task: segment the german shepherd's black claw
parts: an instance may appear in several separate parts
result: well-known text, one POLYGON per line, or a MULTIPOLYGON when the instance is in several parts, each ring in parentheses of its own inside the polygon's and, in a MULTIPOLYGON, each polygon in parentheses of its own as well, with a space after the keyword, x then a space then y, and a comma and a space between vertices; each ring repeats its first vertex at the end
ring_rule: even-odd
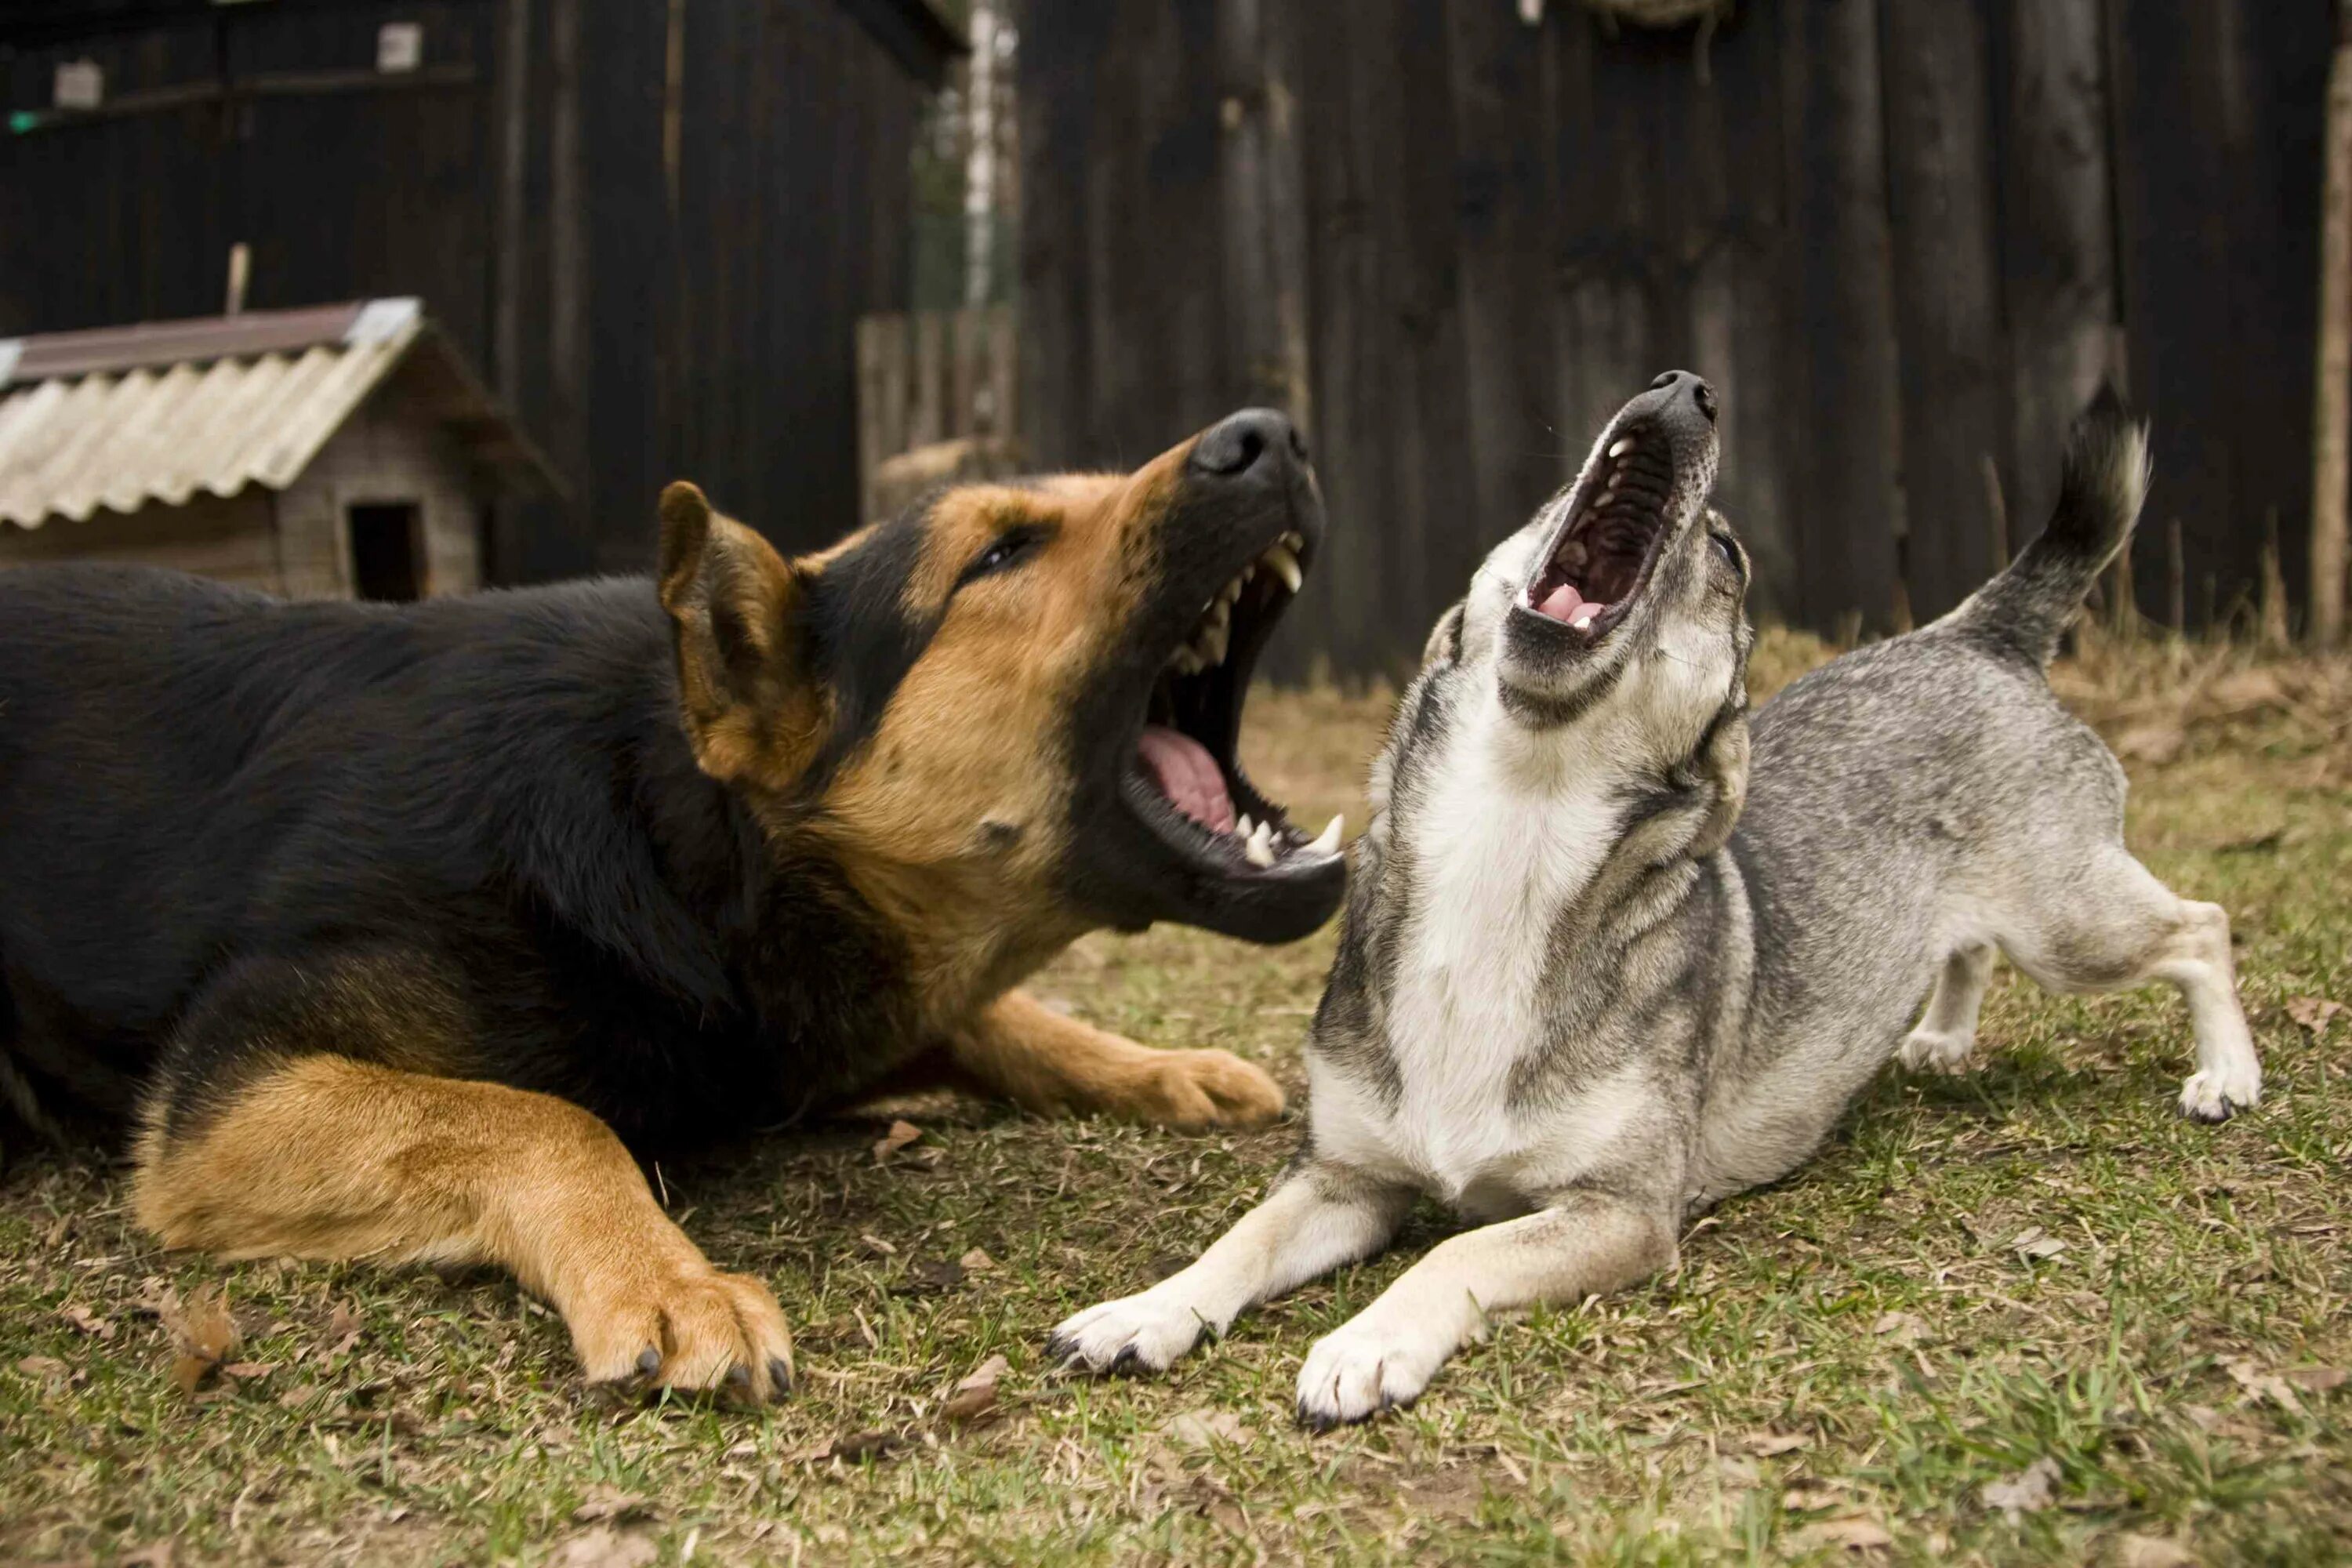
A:
POLYGON ((657 1348, 648 1344, 641 1352, 636 1362, 640 1373, 647 1376, 652 1376, 659 1372, 662 1363, 662 1357, 657 1348))
POLYGON ((780 1403, 790 1396, 793 1390, 793 1380, 791 1367, 780 1357, 772 1357, 767 1364, 771 1380, 771 1401, 780 1403))

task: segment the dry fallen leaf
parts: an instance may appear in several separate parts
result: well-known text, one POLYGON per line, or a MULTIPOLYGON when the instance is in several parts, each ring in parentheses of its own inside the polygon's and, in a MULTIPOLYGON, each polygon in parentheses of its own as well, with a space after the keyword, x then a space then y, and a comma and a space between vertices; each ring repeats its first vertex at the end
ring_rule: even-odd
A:
POLYGON ((2009 1242, 2010 1249, 2030 1259, 2048 1259, 2066 1251, 2067 1243, 2051 1236, 2040 1226, 2032 1226, 2021 1232, 2009 1242))
POLYGON ((1187 1449, 1203 1448, 1217 1441, 1239 1445, 1254 1440, 1255 1433, 1231 1412, 1201 1410, 1180 1414, 1160 1426, 1158 1433, 1176 1446, 1187 1449))
POLYGON ((961 1256, 959 1262, 967 1273, 986 1273, 995 1270, 1000 1265, 982 1248, 975 1247, 961 1256))
POLYGON ((2022 1512, 2039 1511, 2050 1505, 2060 1473, 2056 1461, 2047 1456, 2037 1459, 2014 1477, 1984 1484, 1980 1491, 1981 1501, 1988 1510, 2000 1510, 2014 1517, 2022 1512))
POLYGON ((877 1163, 884 1163, 888 1157, 913 1143, 922 1136, 921 1128, 901 1119, 891 1122, 884 1137, 873 1146, 873 1157, 877 1163))
POLYGON ((68 1363, 58 1359, 41 1355, 27 1355, 15 1363, 16 1370, 27 1375, 49 1381, 62 1382, 69 1380, 72 1371, 68 1363))
POLYGON ((2335 1000, 2315 996, 2296 996, 2285 1003, 2285 1009, 2291 1019, 2315 1037, 2324 1034, 2332 1019, 2344 1010, 2344 1005, 2335 1000))
POLYGON ((129 1552, 118 1560, 118 1568, 173 1568, 177 1542, 168 1538, 129 1552))
POLYGON ((990 1357, 959 1384, 942 1405, 940 1413, 943 1419, 959 1424, 970 1423, 990 1414, 996 1405, 998 1383, 1009 1369, 1009 1362, 1002 1354, 990 1357))
POLYGON ((893 1289, 893 1293, 907 1295, 936 1294, 955 1289, 962 1283, 964 1271, 961 1264, 951 1259, 918 1259, 909 1260, 905 1275, 893 1289))
POLYGON ((835 1438, 829 1444, 824 1457, 853 1463, 868 1457, 880 1458, 903 1446, 907 1440, 903 1434, 883 1430, 870 1430, 845 1435, 835 1438))
POLYGON ((1794 1532, 1793 1542, 1803 1549, 1839 1548, 1852 1552, 1872 1552, 1892 1546, 1893 1537, 1880 1523, 1864 1515, 1855 1514, 1817 1521, 1794 1532))
POLYGON ((1882 1314, 1873 1324, 1873 1333, 1888 1337, 1899 1345, 1917 1345, 1930 1337, 1930 1331, 1925 1321, 1915 1314, 1897 1310, 1891 1310, 1882 1314))
POLYGON ((572 1513, 573 1522, 584 1524, 604 1521, 622 1523, 649 1516, 653 1510, 648 1500, 639 1494, 626 1492, 608 1484, 600 1483, 590 1488, 580 1505, 572 1513))
POLYGON ((362 1337, 362 1323, 347 1302, 338 1302, 332 1310, 317 1352, 321 1358, 330 1360, 349 1352, 362 1337))
POLYGON ((1782 1490, 1781 1506, 1785 1510, 1792 1512, 1813 1512, 1837 1506, 1843 1500, 1839 1494, 1845 1489, 1841 1483, 1807 1478, 1793 1480, 1782 1490))
POLYGON ((221 1289, 208 1285, 184 1300, 168 1286, 154 1300, 154 1307, 173 1350, 173 1379, 184 1396, 192 1396, 225 1363, 236 1346, 238 1334, 221 1289))
POLYGON ((79 1332, 96 1337, 102 1342, 111 1342, 115 1336, 116 1327, 111 1321, 98 1318, 87 1305, 74 1304, 62 1309, 60 1315, 66 1321, 79 1332))
POLYGON ((876 1255, 885 1257, 895 1256, 898 1249, 895 1245, 870 1233, 860 1233, 858 1239, 861 1244, 876 1255))
POLYGON ((1736 1440, 1738 1445, 1755 1456, 1768 1458, 1792 1451, 1807 1446, 1811 1438, 1804 1434, 1759 1431, 1748 1434, 1736 1440))
POLYGON ((276 1363, 247 1362, 236 1362, 224 1364, 220 1369, 224 1375, 239 1380, 255 1380, 268 1376, 276 1370, 276 1363))
POLYGON ((2341 1368, 2310 1366, 2290 1369, 2282 1374, 2286 1383, 2304 1391, 2317 1393, 2330 1392, 2344 1385, 2352 1375, 2341 1368))
POLYGON ((2291 1413, 2299 1415, 2304 1414, 2302 1404, 2286 1380, 2273 1373, 2265 1371, 2249 1360, 2239 1358, 2223 1363, 2224 1369, 2251 1399, 2267 1398, 2291 1413))
POLYGON ((657 1558, 659 1550, 648 1532, 617 1531, 607 1525, 599 1525, 566 1540, 546 1561, 550 1568, 645 1568, 657 1558))
POLYGON ((2127 1532, 2117 1540, 2115 1559, 2117 1568, 2196 1568, 2195 1559, 2186 1549, 2168 1540, 2127 1532))

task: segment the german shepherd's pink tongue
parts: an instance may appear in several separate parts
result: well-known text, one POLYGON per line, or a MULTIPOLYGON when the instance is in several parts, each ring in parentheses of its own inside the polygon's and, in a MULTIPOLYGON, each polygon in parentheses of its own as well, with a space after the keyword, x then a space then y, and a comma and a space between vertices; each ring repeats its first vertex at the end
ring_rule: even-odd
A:
POLYGON ((1186 816, 1216 833, 1231 833, 1235 826, 1236 816, 1222 769, 1206 748, 1188 735, 1164 725, 1145 725, 1138 742, 1139 754, 1164 795, 1186 816))

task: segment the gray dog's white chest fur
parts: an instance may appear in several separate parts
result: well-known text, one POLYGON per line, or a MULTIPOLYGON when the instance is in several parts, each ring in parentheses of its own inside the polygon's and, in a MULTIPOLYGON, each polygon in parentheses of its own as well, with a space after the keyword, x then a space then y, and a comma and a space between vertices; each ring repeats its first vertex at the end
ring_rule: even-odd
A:
POLYGON ((1317 1149, 1423 1190, 1474 1215, 1488 1217, 1537 1206, 1605 1155, 1621 1132, 1644 1119, 1647 1078, 1618 1018, 1577 973, 1561 965, 1561 938, 1620 838, 1633 795, 1622 749, 1603 721, 1577 751, 1529 744, 1481 688, 1469 690, 1433 744, 1402 747, 1394 760, 1386 835, 1410 848, 1375 868, 1374 920, 1395 926, 1394 965, 1373 979, 1376 1040, 1320 1038, 1308 1061, 1317 1149), (1527 1093, 1532 1062, 1556 1064, 1542 1094, 1527 1093), (1388 1070, 1368 1075, 1354 1064, 1377 1053, 1388 1070))

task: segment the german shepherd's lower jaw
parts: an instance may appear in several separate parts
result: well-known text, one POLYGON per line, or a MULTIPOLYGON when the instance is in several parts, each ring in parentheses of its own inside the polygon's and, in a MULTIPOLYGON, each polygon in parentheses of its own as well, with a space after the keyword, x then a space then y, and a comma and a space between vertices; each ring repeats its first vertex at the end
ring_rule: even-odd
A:
POLYGON ((1114 924, 1131 928, 1167 919, 1265 943, 1297 940, 1329 919, 1343 894, 1345 868, 1337 817, 1318 835, 1292 825, 1285 807, 1253 785, 1237 758, 1241 720, 1255 661, 1315 562, 1326 529, 1323 510, 1303 446, 1286 419, 1253 410, 1228 419, 1200 437, 1168 512, 1163 581, 1139 619, 1137 655, 1118 681, 1124 718, 1091 741, 1108 753, 1109 799, 1084 802, 1077 841, 1093 874, 1090 899, 1114 924))

